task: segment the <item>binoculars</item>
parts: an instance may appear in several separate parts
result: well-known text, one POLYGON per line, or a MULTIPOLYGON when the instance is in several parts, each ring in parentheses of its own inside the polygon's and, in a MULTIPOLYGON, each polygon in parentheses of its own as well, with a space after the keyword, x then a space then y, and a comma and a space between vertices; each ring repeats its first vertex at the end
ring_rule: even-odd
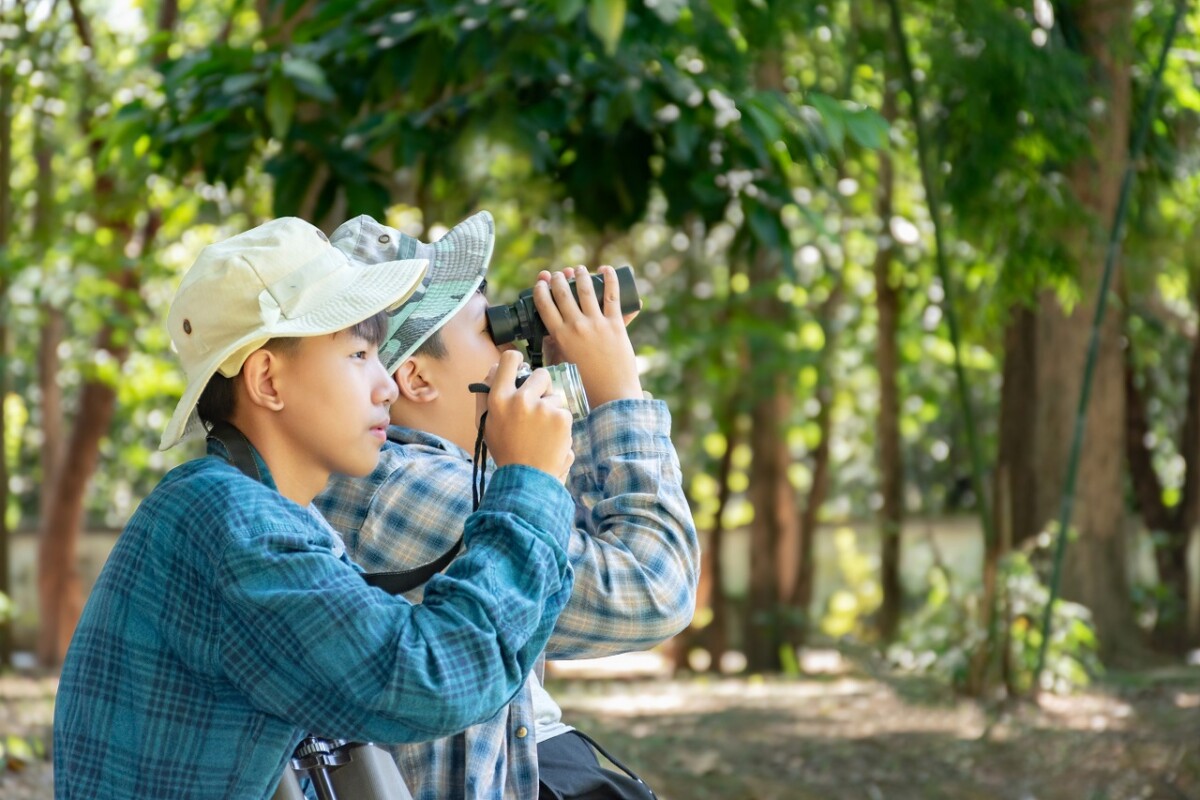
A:
MULTIPOLYGON (((493 341, 499 346, 519 339, 527 342, 527 358, 533 368, 543 367, 542 342, 548 332, 534 304, 532 287, 521 292, 512 304, 492 306, 486 312, 488 325, 493 341)), ((631 266, 625 265, 616 270, 620 293, 618 297, 622 314, 630 314, 640 309, 640 300, 631 266)), ((589 276, 602 307, 604 302, 604 287, 603 274, 589 276)), ((572 279, 569 284, 572 295, 578 301, 576 282, 572 279)))

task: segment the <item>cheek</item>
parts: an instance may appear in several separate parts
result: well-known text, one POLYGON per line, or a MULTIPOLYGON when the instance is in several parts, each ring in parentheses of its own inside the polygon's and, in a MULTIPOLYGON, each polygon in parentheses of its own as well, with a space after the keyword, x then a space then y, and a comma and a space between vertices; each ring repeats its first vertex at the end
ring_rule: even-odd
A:
POLYGON ((500 349, 489 339, 478 342, 474 350, 474 356, 472 360, 472 369, 473 375, 472 380, 477 380, 486 375, 487 371, 500 360, 500 349))

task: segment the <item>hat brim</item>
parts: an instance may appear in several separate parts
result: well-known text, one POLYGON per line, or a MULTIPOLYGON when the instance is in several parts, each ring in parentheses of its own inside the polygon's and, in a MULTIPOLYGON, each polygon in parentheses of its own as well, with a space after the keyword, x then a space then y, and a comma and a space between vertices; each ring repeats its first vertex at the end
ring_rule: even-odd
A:
POLYGON ((281 316, 272 325, 267 325, 213 353, 188 374, 188 384, 174 411, 160 442, 160 450, 166 450, 186 439, 203 432, 204 428, 196 411, 196 405, 209 382, 224 364, 234 375, 249 354, 271 340, 278 338, 300 338, 338 333, 363 321, 378 313, 402 304, 420 285, 428 270, 429 259, 416 258, 372 264, 350 262, 347 266, 359 270, 354 279, 307 314, 289 319, 281 316), (241 352, 240 361, 233 366, 225 363, 241 352))
POLYGON ((390 315, 386 340, 380 347, 380 358, 390 374, 446 322, 463 308, 479 288, 490 264, 495 242, 495 225, 489 212, 480 211, 456 225, 435 243, 427 244, 364 215, 343 223, 332 235, 331 242, 355 261, 369 263, 399 258, 424 258, 429 260, 430 266, 420 289, 400 308, 390 315))

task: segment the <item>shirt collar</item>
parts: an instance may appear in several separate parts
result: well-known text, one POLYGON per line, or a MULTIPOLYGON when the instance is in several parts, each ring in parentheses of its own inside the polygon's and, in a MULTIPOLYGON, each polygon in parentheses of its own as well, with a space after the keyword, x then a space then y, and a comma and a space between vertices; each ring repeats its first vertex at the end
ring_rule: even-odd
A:
MULTIPOLYGON (((264 485, 276 491, 278 488, 265 461, 251 443, 250 450, 257 465, 264 485)), ((218 457, 232 464, 229 451, 219 439, 207 438, 207 455, 218 457)))
POLYGON ((468 461, 473 461, 472 455, 459 446, 444 438, 428 432, 397 425, 390 425, 387 431, 388 441, 399 445, 416 444, 437 448, 445 451, 449 454, 458 456, 468 461))

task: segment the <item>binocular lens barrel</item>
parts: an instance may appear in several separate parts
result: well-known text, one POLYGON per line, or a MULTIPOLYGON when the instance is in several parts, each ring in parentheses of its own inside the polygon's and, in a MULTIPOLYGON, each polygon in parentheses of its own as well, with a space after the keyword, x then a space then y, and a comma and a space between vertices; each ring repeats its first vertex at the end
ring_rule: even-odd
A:
POLYGON ((518 317, 516 303, 512 305, 492 306, 487 309, 487 324, 493 340, 498 345, 505 344, 513 341, 524 327, 518 317))

